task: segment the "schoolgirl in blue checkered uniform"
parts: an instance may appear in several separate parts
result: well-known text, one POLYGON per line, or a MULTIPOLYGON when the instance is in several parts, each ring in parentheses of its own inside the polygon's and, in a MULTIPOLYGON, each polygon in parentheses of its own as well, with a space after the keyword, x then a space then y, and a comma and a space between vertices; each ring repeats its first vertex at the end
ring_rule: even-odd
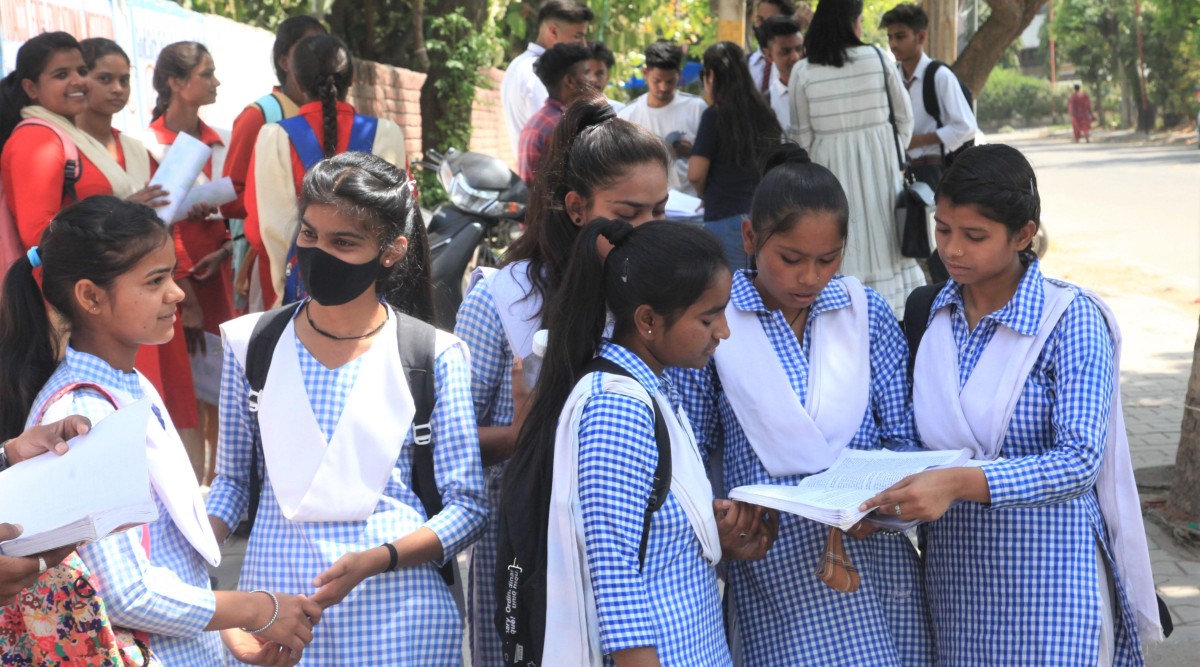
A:
MULTIPOLYGON (((207 567, 219 563, 220 556, 188 457, 157 391, 133 366, 139 346, 162 344, 171 339, 176 308, 183 295, 171 278, 176 262, 169 234, 150 208, 111 197, 91 197, 58 213, 43 236, 41 244, 16 262, 7 276, 0 314, 0 354, 6 375, 0 403, 7 433, 21 430, 20 415, 29 414, 28 425, 81 413, 96 424, 119 408, 144 398, 151 400, 153 415, 147 427, 148 466, 158 520, 114 534, 77 549, 87 579, 76 584, 76 594, 90 584, 113 626, 130 630, 149 647, 159 664, 208 667, 225 664, 226 651, 216 630, 226 630, 226 639, 238 657, 254 665, 275 659, 280 650, 300 654, 321 614, 319 606, 295 596, 271 593, 212 592, 207 567), (56 363, 43 297, 70 326, 71 338, 61 362, 56 363), (272 646, 266 649, 238 627, 255 631, 272 646), (33 269, 42 267, 42 289, 34 279, 33 269)), ((69 635, 45 635, 46 628, 34 622, 23 629, 44 653, 35 664, 75 664, 89 628, 65 629, 60 618, 40 619, 69 635), (52 651, 41 641, 45 640, 64 642, 52 651)), ((5 643, 4 664, 32 664, 18 644, 5 643)), ((7 624, 27 611, 24 603, 4 619, 7 624)), ((98 647, 110 640, 95 636, 98 647)))
POLYGON ((209 500, 209 513, 227 527, 236 526, 246 513, 252 455, 265 462, 263 489, 239 584, 241 588, 269 586, 309 596, 327 610, 301 665, 458 665, 461 660, 462 623, 450 590, 436 571, 480 535, 487 513, 477 435, 470 394, 468 352, 450 333, 436 333, 434 374, 436 399, 431 421, 435 479, 444 507, 429 517, 412 488, 414 399, 400 361, 394 308, 428 319, 431 313, 426 241, 410 182, 402 171, 372 154, 346 153, 318 163, 306 176, 301 201, 302 220, 297 245, 298 267, 311 298, 300 304, 278 342, 258 404, 257 420, 249 412, 245 369, 247 340, 257 314, 226 324, 218 476, 209 500))
MULTIPOLYGON (((915 448, 905 369, 908 347, 885 299, 853 278, 836 275, 847 238, 847 204, 842 187, 828 170, 810 162, 806 153, 793 145, 777 152, 755 196, 745 241, 758 269, 735 274, 729 313, 731 337, 705 370, 679 374, 686 406, 702 443, 710 449, 722 441, 726 488, 752 484, 792 484, 829 466, 841 449, 915 448), (770 432, 768 413, 781 413, 780 428, 770 432), (814 432, 799 428, 806 419, 818 427, 814 432)), ((861 579, 857 593, 839 592, 823 583, 816 574, 831 529, 826 525, 784 513, 776 545, 762 561, 733 563, 729 569, 729 592, 745 665, 931 665, 932 640, 917 551, 905 536, 856 527, 842 545, 861 579)))
POLYGON ((515 443, 519 424, 514 425, 514 345, 520 358, 531 354, 533 333, 542 328, 543 302, 553 292, 565 270, 581 221, 601 217, 624 220, 636 225, 662 215, 668 191, 666 158, 659 139, 639 126, 612 117, 605 99, 579 101, 566 110, 546 162, 558 167, 543 170, 533 189, 525 231, 506 256, 506 265, 498 270, 480 269, 457 315, 455 331, 471 351, 471 385, 484 462, 489 505, 493 512, 483 536, 472 546, 468 608, 472 664, 478 667, 498 667, 504 662, 494 620, 496 608, 494 589, 495 554, 498 526, 494 518, 505 462, 515 443), (541 279, 532 281, 530 271, 541 279))
POLYGON ((905 519, 923 519, 927 587, 935 630, 938 664, 1142 665, 1139 639, 1162 638, 1117 388, 1119 331, 1104 302, 1075 286, 1043 278, 1037 259, 1025 251, 1037 229, 1041 207, 1032 167, 1017 150, 1000 144, 972 148, 957 159, 939 186, 936 234, 938 251, 952 277, 933 300, 914 368, 914 406, 919 434, 930 449, 969 447, 983 467, 932 471, 909 477, 865 504, 905 519))
POLYGON ((635 228, 621 221, 598 220, 583 229, 560 292, 562 301, 548 309, 549 348, 535 400, 505 477, 501 508, 501 542, 536 540, 534 536, 509 534, 522 512, 537 511, 521 499, 551 487, 546 545, 546 611, 544 645, 532 648, 545 665, 731 665, 722 625, 715 564, 721 557, 760 557, 772 542, 773 520, 763 520, 762 510, 727 501, 715 508, 702 459, 685 413, 663 371, 668 366, 701 367, 727 333, 723 318, 730 278, 720 246, 712 236, 676 222, 651 222, 635 228), (645 514, 658 461, 653 400, 670 434, 671 480, 665 503, 652 515, 644 559, 638 558, 645 514), (595 354, 625 369, 630 376, 584 369, 595 354), (600 340, 606 325, 606 303, 615 320, 612 340, 600 340), (602 235, 614 247, 601 266, 597 245, 602 235))

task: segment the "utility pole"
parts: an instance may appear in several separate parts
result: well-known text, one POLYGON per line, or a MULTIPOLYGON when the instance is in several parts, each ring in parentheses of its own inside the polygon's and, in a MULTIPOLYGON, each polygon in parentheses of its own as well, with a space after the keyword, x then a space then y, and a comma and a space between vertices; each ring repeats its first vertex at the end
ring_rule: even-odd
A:
POLYGON ((958 0, 924 0, 923 5, 929 17, 929 37, 928 41, 930 57, 951 64, 956 61, 958 54, 958 0))
POLYGON ((746 0, 718 0, 718 27, 717 38, 721 41, 729 41, 745 48, 746 32, 745 20, 746 12, 746 0))

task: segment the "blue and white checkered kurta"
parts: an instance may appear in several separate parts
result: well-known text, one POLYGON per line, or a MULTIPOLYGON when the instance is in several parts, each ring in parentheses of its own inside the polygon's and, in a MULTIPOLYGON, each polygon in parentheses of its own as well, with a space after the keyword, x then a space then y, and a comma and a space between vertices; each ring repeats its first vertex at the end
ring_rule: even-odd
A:
MULTIPOLYGON (((1113 387, 1113 340, 1100 310, 1087 298, 1077 297, 1066 310, 1031 371, 999 452, 1003 461, 984 466, 992 504, 962 503, 951 508, 941 520, 924 526, 927 585, 936 634, 939 664, 1096 665, 1099 658, 1100 603, 1096 554, 1098 543, 1112 568, 1103 521, 1094 488, 1103 455, 1113 387)), ((1044 306, 1043 278, 1036 260, 1029 266, 1012 301, 968 330, 960 288, 951 280, 934 301, 933 309, 950 308, 953 335, 959 350, 959 389, 965 384, 999 325, 1030 336, 1037 333, 1044 306)), ((1115 666, 1143 664, 1127 595, 1117 580, 1115 666)))
MULTIPOLYGON (((312 595, 312 580, 344 554, 376 547, 404 536, 423 526, 436 533, 449 560, 477 537, 487 519, 477 433, 469 392, 469 367, 464 347, 458 342, 438 355, 435 364, 436 405, 432 417, 435 475, 445 508, 429 520, 411 487, 413 430, 404 435, 405 443, 373 515, 363 522, 292 522, 283 516, 267 473, 256 520, 249 542, 239 584, 242 590, 260 589, 312 595)), ((368 578, 337 605, 326 610, 300 664, 329 666, 460 665, 462 624, 455 602, 433 563, 368 578)), ((235 527, 245 514, 249 495, 250 456, 259 448, 257 427, 247 410, 248 385, 243 368, 227 344, 222 375, 218 475, 208 501, 208 512, 235 527)), ((324 368, 297 339, 296 343, 304 388, 297 387, 296 401, 309 401, 326 441, 331 437, 360 370, 362 356, 337 369, 324 368)), ((380 397, 380 410, 388 410, 387 397, 380 397)))
MULTIPOLYGON (((455 332, 471 351, 471 389, 478 426, 510 426, 513 420, 512 375, 513 353, 487 282, 482 280, 468 293, 458 311, 455 332)), ((494 576, 498 537, 497 507, 499 503, 500 485, 505 463, 501 462, 485 469, 484 474, 490 513, 483 535, 472 545, 468 591, 468 617, 470 625, 470 648, 473 667, 501 667, 503 663, 501 640, 496 630, 494 617, 496 606, 494 576)))
MULTIPOLYGON (((164 665, 187 667, 214 667, 224 663, 225 650, 217 632, 204 632, 215 611, 216 601, 211 590, 207 565, 176 526, 162 501, 154 493, 159 519, 150 524, 150 559, 146 558, 142 542, 142 527, 124 531, 78 549, 78 554, 91 573, 91 581, 98 595, 104 599, 110 619, 115 625, 149 633, 149 646, 164 665)), ((30 419, 37 416, 56 391, 71 383, 87 382, 126 393, 140 400, 144 395, 137 374, 118 371, 100 358, 68 347, 65 357, 34 402, 30 419)), ((95 424, 116 410, 104 396, 92 389, 78 389, 69 393, 70 413, 84 415, 95 424)))
MULTIPOLYGON (((846 537, 843 546, 862 577, 859 590, 852 594, 835 592, 815 575, 829 531, 828 526, 784 512, 777 540, 764 560, 729 564, 730 590, 734 599, 745 664, 749 667, 785 665, 932 665, 933 639, 924 594, 919 556, 905 535, 879 532, 862 541, 846 537)), ((911 448, 916 445, 906 377, 907 345, 889 306, 880 295, 868 287, 872 396, 860 428, 848 447, 856 449, 911 448)), ((723 437, 726 488, 763 483, 794 485, 804 476, 771 477, 758 459, 719 384, 714 363, 699 371, 674 371, 702 446, 710 448, 723 437)), ((851 306, 850 296, 837 280, 830 282, 812 305, 801 345, 780 311, 768 311, 751 281, 752 273, 739 271, 734 278, 731 302, 740 310, 756 312, 774 351, 787 373, 793 391, 802 398, 807 395, 810 367, 808 358, 814 322, 829 311, 851 306)))
MULTIPOLYGON (((596 602, 601 648, 605 655, 624 649, 654 645, 663 667, 699 667, 732 665, 721 619, 721 607, 715 570, 704 558, 698 538, 673 492, 653 516, 644 563, 639 573, 638 553, 644 522, 644 516, 658 459, 653 410, 634 397, 603 393, 603 373, 591 376, 594 394, 584 406, 579 426, 579 501, 583 516, 587 561, 596 602)), ((678 407, 678 396, 668 380, 658 378, 639 357, 621 346, 606 342, 601 345, 600 355, 624 367, 651 395, 663 393, 678 407)))

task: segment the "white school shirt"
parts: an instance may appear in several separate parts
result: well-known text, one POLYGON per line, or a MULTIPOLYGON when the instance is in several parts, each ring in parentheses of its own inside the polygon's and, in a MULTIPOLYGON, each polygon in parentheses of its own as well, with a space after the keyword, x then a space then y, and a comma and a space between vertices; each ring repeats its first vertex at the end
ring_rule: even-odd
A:
POLYGON ((787 84, 781 80, 777 75, 771 79, 769 94, 769 102, 785 135, 790 128, 791 124, 791 116, 789 90, 787 84))
POLYGON ((525 51, 511 61, 505 73, 501 87, 501 97, 509 139, 514 155, 518 152, 519 138, 523 129, 530 119, 544 104, 548 96, 547 90, 534 71, 534 64, 546 49, 538 44, 530 42, 525 51))
MULTIPOLYGON (((962 92, 957 79, 948 66, 940 68, 935 74, 934 86, 941 112, 943 127, 938 128, 936 120, 925 110, 923 91, 926 71, 932 60, 927 54, 923 54, 914 72, 912 79, 905 81, 912 104, 913 135, 936 132, 946 152, 954 151, 976 135, 978 128, 975 114, 962 92)), ((907 150, 909 158, 914 159, 939 154, 939 146, 935 144, 907 150)), ((903 69, 900 73, 903 80, 903 69)))
MULTIPOLYGON (((762 49, 757 49, 748 57, 748 65, 754 85, 756 91, 762 91, 764 72, 765 55, 762 49)), ((778 70, 772 65, 769 70, 772 79, 778 78, 778 70)))
MULTIPOLYGON (((694 143, 700 124, 701 116, 709 105, 699 96, 677 91, 672 102, 664 107, 653 108, 648 105, 649 94, 643 94, 617 112, 618 117, 642 126, 664 140, 673 132, 681 132, 686 140, 694 143)), ((669 183, 671 188, 690 194, 696 193, 687 180, 687 159, 678 159, 669 171, 669 183)))

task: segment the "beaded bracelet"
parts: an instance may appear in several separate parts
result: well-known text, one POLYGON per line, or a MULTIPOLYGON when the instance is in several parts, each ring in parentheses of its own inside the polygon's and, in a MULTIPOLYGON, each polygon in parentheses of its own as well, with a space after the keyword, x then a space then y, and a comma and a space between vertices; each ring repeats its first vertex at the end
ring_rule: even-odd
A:
POLYGON ((251 591, 251 594, 256 593, 264 593, 270 597, 274 606, 274 610, 270 619, 263 627, 254 630, 250 630, 244 627, 240 628, 243 631, 256 635, 266 631, 275 623, 278 617, 280 608, 279 601, 276 595, 269 591, 260 589, 251 591))

